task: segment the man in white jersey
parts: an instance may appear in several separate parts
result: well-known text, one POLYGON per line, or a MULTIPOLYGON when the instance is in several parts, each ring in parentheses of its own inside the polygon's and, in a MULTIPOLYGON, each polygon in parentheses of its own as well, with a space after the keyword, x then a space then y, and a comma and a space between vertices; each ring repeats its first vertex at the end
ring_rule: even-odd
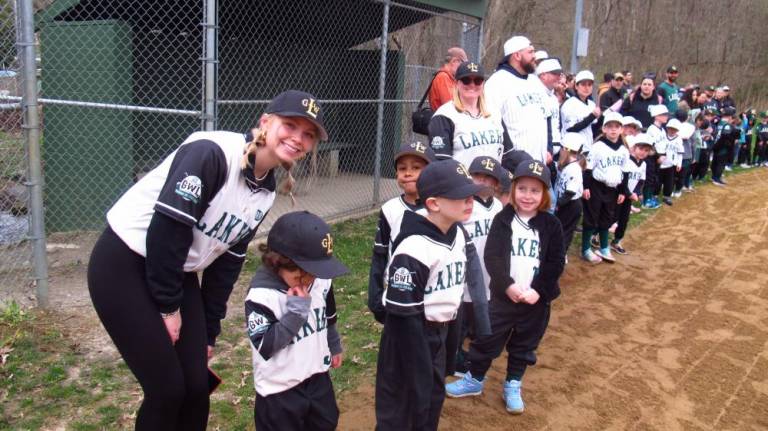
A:
POLYGON ((536 68, 536 73, 539 78, 546 89, 547 96, 548 128, 548 150, 553 156, 558 153, 560 146, 561 139, 560 122, 560 105, 558 97, 555 93, 555 89, 559 82, 563 73, 562 67, 558 59, 554 58, 548 58, 541 61, 536 68))
POLYGON ((489 109, 495 115, 500 115, 505 133, 505 139, 510 139, 513 149, 526 151, 534 159, 549 164, 552 156, 547 150, 547 99, 546 89, 539 79, 534 75, 535 69, 534 49, 529 39, 523 36, 515 36, 504 42, 504 58, 497 70, 486 82, 484 92, 489 109))

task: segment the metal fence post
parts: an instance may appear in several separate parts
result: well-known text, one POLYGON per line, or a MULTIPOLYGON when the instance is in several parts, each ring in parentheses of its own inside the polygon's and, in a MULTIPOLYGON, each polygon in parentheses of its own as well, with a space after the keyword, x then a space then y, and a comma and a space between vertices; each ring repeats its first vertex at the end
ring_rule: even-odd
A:
POLYGON ((374 178, 373 203, 374 206, 378 204, 380 199, 381 165, 382 151, 383 129, 384 106, 385 92, 386 66, 389 22, 390 0, 384 0, 381 45, 379 83, 377 119, 377 125, 375 155, 374 178))
POLYGON ((203 41, 203 53, 202 57, 203 67, 203 105, 202 110, 203 130, 210 131, 217 129, 217 105, 218 53, 218 42, 217 37, 218 25, 217 0, 203 0, 204 4, 203 41))
POLYGON ((48 285, 48 274, 43 199, 43 178, 41 164, 40 135, 40 127, 37 96, 36 61, 33 10, 32 0, 18 0, 17 7, 19 30, 17 34, 17 43, 22 70, 23 82, 23 90, 22 107, 24 115, 23 127, 28 150, 28 178, 26 184, 29 190, 30 208, 30 219, 29 238, 33 245, 33 278, 35 283, 38 306, 45 308, 49 306, 48 285))
POLYGON ((574 28, 572 45, 571 60, 570 69, 571 73, 576 74, 579 70, 579 60, 577 55, 578 45, 579 31, 581 27, 582 19, 583 4, 583 0, 577 0, 576 2, 574 18, 574 28))

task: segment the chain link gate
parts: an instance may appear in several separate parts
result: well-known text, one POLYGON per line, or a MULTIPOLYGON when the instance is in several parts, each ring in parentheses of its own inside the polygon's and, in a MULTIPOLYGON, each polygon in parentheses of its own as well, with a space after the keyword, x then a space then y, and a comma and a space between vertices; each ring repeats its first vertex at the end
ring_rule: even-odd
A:
MULTIPOLYGON (((42 107, 42 162, 45 179, 45 228, 50 248, 70 244, 81 247, 85 258, 105 223, 105 212, 124 191, 155 166, 193 131, 218 129, 245 132, 255 126, 268 101, 279 92, 293 87, 313 93, 323 104, 330 141, 320 144, 316 157, 308 157, 296 166, 295 207, 287 196, 279 196, 259 235, 265 235, 274 220, 283 212, 305 208, 328 220, 369 212, 401 192, 394 179, 393 154, 402 142, 427 138, 411 133, 410 115, 449 47, 463 46, 472 60, 479 60, 481 24, 478 19, 415 2, 360 1, 356 0, 271 2, 196 0, 47 0, 35 14, 35 33, 39 43, 39 102, 42 107)), ((28 218, 3 208, 0 214, 0 283, 19 285, 30 281, 31 255, 27 231, 28 218), (12 237, 10 226, 18 231, 12 237)), ((26 155, 20 127, 19 90, 0 93, 0 125, 3 135, 0 191, 11 184, 23 192, 26 155)), ((3 45, 1 54, 11 59, 2 69, 13 72, 14 45, 3 45)), ((5 4, 0 21, 14 23, 14 6, 5 4)))

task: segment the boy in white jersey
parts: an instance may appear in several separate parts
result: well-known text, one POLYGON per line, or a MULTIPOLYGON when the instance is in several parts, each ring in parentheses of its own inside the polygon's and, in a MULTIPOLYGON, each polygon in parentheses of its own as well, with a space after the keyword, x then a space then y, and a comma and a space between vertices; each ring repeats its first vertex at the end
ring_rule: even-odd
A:
POLYGON ((247 331, 252 347, 254 381, 256 393, 254 416, 256 430, 336 430, 339 414, 328 369, 339 367, 342 362, 341 339, 336 329, 336 311, 331 279, 347 273, 348 269, 333 256, 333 240, 328 225, 315 215, 305 211, 287 213, 280 217, 271 228, 266 245, 260 247, 263 264, 254 275, 245 302, 247 331))
POLYGON ((558 174, 555 187, 555 193, 557 200, 555 214, 562 224, 564 241, 564 249, 566 253, 572 241, 575 230, 583 212, 582 200, 583 186, 583 172, 585 164, 584 158, 580 152, 583 147, 584 139, 583 135, 575 132, 568 132, 563 135, 561 155, 558 162, 558 174))
POLYGON ((368 306, 378 322, 384 323, 385 309, 382 300, 384 288, 384 273, 393 249, 392 245, 399 233, 404 213, 408 211, 415 211, 422 215, 426 215, 426 211, 420 202, 416 184, 421 172, 427 164, 435 160, 435 152, 428 146, 418 141, 416 142, 403 144, 395 156, 396 180, 399 187, 403 190, 403 194, 384 203, 380 212, 373 250, 369 277, 368 300, 368 306))
MULTIPOLYGON (((654 151, 647 157, 646 164, 646 181, 644 189, 644 198, 643 207, 651 209, 656 209, 660 207, 657 197, 660 190, 660 183, 658 175, 658 156, 654 151)), ((665 105, 658 105, 651 105, 649 108, 650 114, 653 118, 653 124, 648 127, 647 134, 653 146, 665 137, 664 125, 668 122, 669 114, 665 105)))
MULTIPOLYGON (((487 237, 493 218, 503 207, 500 201, 494 197, 493 191, 497 189, 504 175, 500 163, 491 157, 477 157, 469 167, 469 172, 473 179, 474 183, 485 187, 474 198, 473 208, 471 218, 462 224, 468 233, 477 252, 483 272, 486 296, 490 301, 490 291, 488 287, 489 277, 483 262, 484 252, 487 237)), ((465 358, 466 354, 462 347, 465 337, 474 338, 472 302, 469 292, 465 290, 461 307, 461 327, 456 358, 456 375, 462 375, 466 370, 465 358)))
MULTIPOLYGON (((378 430, 436 429, 445 395, 443 387, 446 369, 447 330, 456 318, 464 291, 465 277, 482 280, 482 272, 478 277, 473 274, 481 269, 471 266, 466 251, 472 243, 461 224, 471 216, 474 197, 483 187, 473 183, 467 169, 454 159, 432 162, 422 172, 417 183, 418 193, 428 211, 426 218, 411 211, 405 213, 400 235, 393 245, 395 249, 387 271, 387 281, 383 298, 386 314, 377 363, 376 390, 376 414, 378 430)), ((478 336, 489 333, 486 296, 481 282, 479 290, 476 285, 468 286, 472 295, 478 336)))
POLYGON ((681 123, 676 119, 671 119, 666 126, 666 132, 661 138, 656 140, 655 145, 655 150, 658 156, 657 162, 659 166, 659 178, 663 187, 663 202, 670 206, 673 204, 671 197, 674 190, 675 173, 682 169, 682 162, 684 150, 682 139, 677 135, 681 127, 681 123))
POLYGON ((617 209, 617 216, 618 220, 617 225, 611 245, 612 250, 622 255, 627 254, 626 249, 622 246, 621 242, 625 234, 631 212, 632 202, 638 201, 642 193, 646 173, 645 160, 653 147, 647 134, 641 133, 627 138, 630 153, 630 157, 625 169, 628 176, 628 183, 627 187, 631 194, 617 209))
POLYGON ((521 395, 521 381, 527 367, 536 364, 536 350, 546 330, 550 314, 550 303, 561 294, 558 282, 564 266, 564 251, 561 225, 557 218, 548 212, 550 205, 550 172, 542 162, 530 161, 519 165, 514 174, 511 201, 494 219, 488 237, 484 260, 490 276, 491 301, 490 305, 491 335, 485 337, 480 335, 470 344, 469 359, 469 371, 460 379, 446 385, 447 396, 456 397, 479 395, 483 392, 485 376, 493 360, 498 357, 505 346, 507 351, 507 373, 503 389, 506 411, 519 415, 525 409, 521 395))

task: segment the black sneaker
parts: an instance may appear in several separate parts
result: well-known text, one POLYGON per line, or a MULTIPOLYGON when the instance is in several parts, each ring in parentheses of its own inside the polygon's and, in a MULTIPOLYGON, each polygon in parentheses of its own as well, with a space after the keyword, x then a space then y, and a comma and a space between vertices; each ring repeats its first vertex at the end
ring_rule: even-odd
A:
POLYGON ((615 252, 621 255, 625 255, 628 254, 626 250, 622 247, 620 243, 612 242, 611 245, 611 249, 615 252))
POLYGON ((668 204, 666 205, 671 206, 673 205, 673 203, 672 199, 668 197, 664 197, 663 200, 664 204, 668 204))

